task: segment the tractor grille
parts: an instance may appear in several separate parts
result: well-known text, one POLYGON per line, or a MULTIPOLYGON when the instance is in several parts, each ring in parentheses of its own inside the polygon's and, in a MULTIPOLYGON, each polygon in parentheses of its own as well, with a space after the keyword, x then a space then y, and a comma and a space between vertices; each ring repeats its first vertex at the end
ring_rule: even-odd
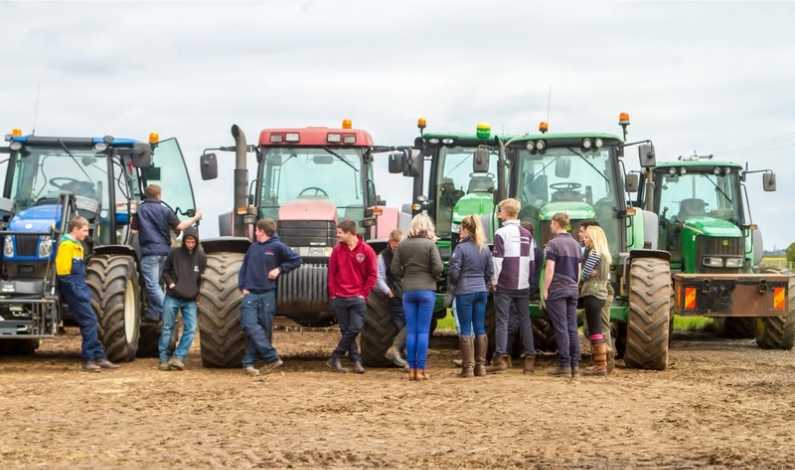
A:
POLYGON ((37 256, 36 248, 38 236, 36 235, 26 235, 17 234, 15 237, 15 254, 18 256, 37 256))
POLYGON ((736 256, 743 257, 745 253, 744 244, 744 239, 741 237, 712 237, 698 236, 696 248, 699 270, 706 273, 715 272, 733 272, 740 269, 728 268, 710 268, 702 265, 703 256, 736 256))
POLYGON ((279 221, 277 230, 280 238, 283 242, 292 247, 307 246, 333 246, 336 242, 336 226, 334 222, 329 221, 286 220, 288 221, 279 221))

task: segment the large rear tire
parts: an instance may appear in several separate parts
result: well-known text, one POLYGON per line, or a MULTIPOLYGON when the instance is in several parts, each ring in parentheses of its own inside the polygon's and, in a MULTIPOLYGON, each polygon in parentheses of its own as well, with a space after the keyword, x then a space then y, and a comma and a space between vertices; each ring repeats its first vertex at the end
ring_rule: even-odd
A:
POLYGON ((795 282, 790 278, 788 293, 789 294, 788 303, 789 311, 787 315, 782 317, 771 317, 759 318, 756 323, 756 331, 755 333, 757 345, 763 349, 775 349, 788 350, 792 349, 795 344, 795 282))
POLYGON ((388 303, 381 295, 371 293, 367 301, 367 308, 364 325, 361 332, 361 353, 364 364, 370 367, 387 367, 393 364, 383 356, 391 345, 398 331, 392 321, 388 303))
POLYGON ((141 292, 136 261, 132 256, 107 254, 108 255, 94 255, 88 261, 86 269, 86 281, 91 291, 92 299, 91 303, 99 322, 99 336, 108 358, 115 362, 126 362, 134 360, 138 349, 141 317, 141 292))
POLYGON ((203 367, 231 368, 240 367, 245 348, 245 338, 240 325, 240 315, 239 311, 242 295, 238 288, 238 274, 245 254, 230 252, 218 252, 207 255, 207 265, 203 278, 202 286, 197 301, 200 348, 203 367))
POLYGON ((666 370, 668 361, 669 329, 671 293, 672 289, 671 282, 670 264, 667 260, 656 258, 641 258, 633 260, 629 271, 629 305, 626 349, 624 359, 627 367, 641 369, 666 370))

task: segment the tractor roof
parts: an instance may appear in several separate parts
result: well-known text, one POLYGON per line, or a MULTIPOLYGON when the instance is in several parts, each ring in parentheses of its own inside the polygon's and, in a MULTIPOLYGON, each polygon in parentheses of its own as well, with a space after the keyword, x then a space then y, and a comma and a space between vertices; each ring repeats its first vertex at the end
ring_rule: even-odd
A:
POLYGON ((515 137, 511 135, 497 135, 491 134, 488 138, 484 139, 478 138, 474 133, 429 133, 431 132, 422 134, 421 138, 426 141, 433 139, 437 139, 441 142, 447 139, 452 139, 453 142, 449 145, 471 146, 484 145, 497 145, 497 138, 505 142, 515 137))
POLYGON ((369 132, 360 129, 344 128, 312 127, 302 128, 271 128, 262 130, 259 139, 259 145, 267 147, 317 147, 338 146, 368 148, 374 146, 373 139, 369 132), (345 140, 351 138, 355 139, 352 143, 345 140), (340 137, 335 142, 335 136, 340 137))
MULTIPOLYGON (((32 135, 20 136, 10 136, 6 136, 6 141, 11 142, 17 142, 25 145, 38 146, 60 146, 62 143, 68 147, 91 147, 96 144, 104 142, 105 137, 69 137, 47 136, 32 135)), ((130 147, 140 142, 136 140, 127 138, 119 138, 113 137, 111 146, 118 147, 130 147)))
POLYGON ((613 140, 621 142, 623 140, 618 136, 613 134, 602 132, 573 132, 559 133, 553 132, 541 133, 537 132, 535 133, 529 133, 515 139, 515 141, 540 140, 544 140, 551 144, 557 141, 564 141, 579 140, 586 138, 600 138, 604 140, 613 140))
POLYGON ((742 165, 738 163, 726 161, 721 161, 706 159, 700 160, 677 160, 673 161, 657 162, 657 168, 663 168, 667 169, 672 167, 677 168, 683 167, 690 168, 698 168, 711 169, 717 167, 728 167, 732 168, 743 169, 742 165))

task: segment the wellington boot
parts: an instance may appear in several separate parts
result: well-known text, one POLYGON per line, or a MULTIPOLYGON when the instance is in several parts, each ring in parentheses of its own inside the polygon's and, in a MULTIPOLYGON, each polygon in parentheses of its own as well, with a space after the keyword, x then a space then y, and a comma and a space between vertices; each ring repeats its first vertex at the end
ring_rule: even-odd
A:
POLYGON ((462 360, 462 368, 458 375, 459 377, 466 378, 474 377, 474 336, 459 336, 459 343, 462 360))
POLYGON ((488 335, 480 335, 475 338, 474 350, 475 348, 475 359, 474 376, 484 376, 487 374, 486 365, 486 358, 488 347, 488 335))
POLYGON ((594 366, 586 370, 582 373, 587 376, 604 376, 608 374, 608 362, 607 343, 603 341, 598 342, 592 342, 592 351, 594 366))
POLYGON ((506 371, 510 368, 509 361, 509 355, 501 355, 494 358, 492 366, 487 369, 488 373, 502 373, 506 371))

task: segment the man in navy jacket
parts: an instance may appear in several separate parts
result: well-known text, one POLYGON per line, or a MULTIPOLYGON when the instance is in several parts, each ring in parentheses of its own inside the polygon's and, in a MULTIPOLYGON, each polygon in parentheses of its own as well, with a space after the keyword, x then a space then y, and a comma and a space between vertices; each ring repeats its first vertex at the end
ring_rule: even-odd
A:
POLYGON ((247 374, 255 376, 260 374, 261 370, 255 368, 254 364, 257 359, 265 361, 262 372, 270 372, 283 364, 271 342, 273 318, 276 310, 276 289, 279 276, 300 267, 301 258, 287 246, 279 240, 275 233, 277 224, 271 219, 263 219, 256 222, 255 235, 256 240, 248 249, 239 273, 239 287, 244 296, 240 309, 240 322, 246 338, 246 349, 242 362, 243 368, 247 374))

